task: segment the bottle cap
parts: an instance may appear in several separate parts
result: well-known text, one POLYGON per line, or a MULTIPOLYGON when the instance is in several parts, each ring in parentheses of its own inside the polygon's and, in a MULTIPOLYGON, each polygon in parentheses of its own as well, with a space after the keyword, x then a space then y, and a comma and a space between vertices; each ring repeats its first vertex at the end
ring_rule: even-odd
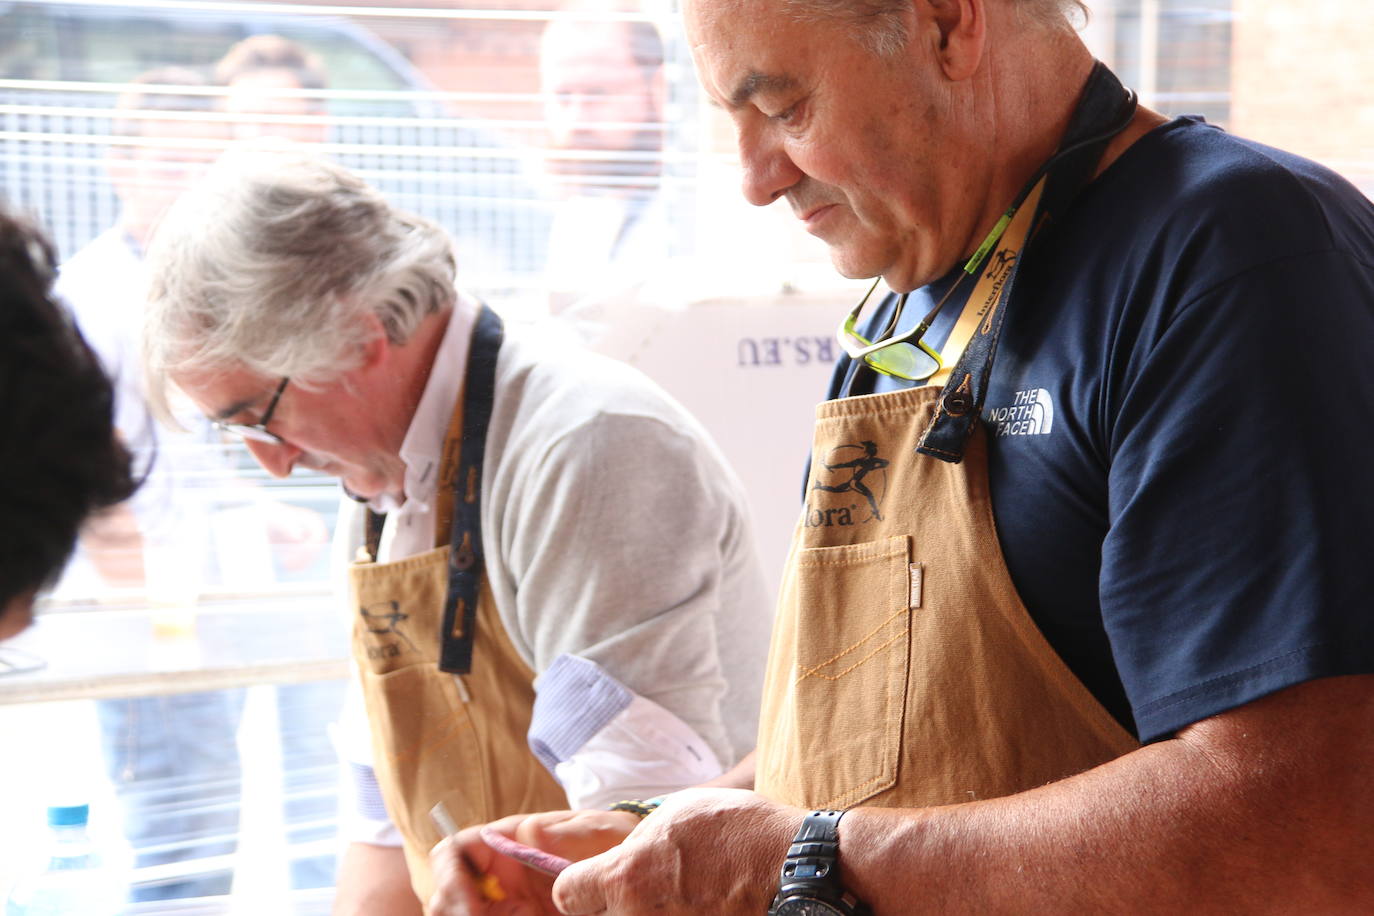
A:
POLYGON ((79 805, 51 806, 47 807, 47 821, 49 826, 83 826, 88 823, 89 811, 89 804, 81 804, 79 805))

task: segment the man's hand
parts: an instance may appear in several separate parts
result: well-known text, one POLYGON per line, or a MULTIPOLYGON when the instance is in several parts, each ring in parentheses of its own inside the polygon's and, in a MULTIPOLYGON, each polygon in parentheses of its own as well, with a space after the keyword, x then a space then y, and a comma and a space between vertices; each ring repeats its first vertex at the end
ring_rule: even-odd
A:
POLYGON ((331 537, 328 527, 318 512, 304 507, 273 501, 266 504, 266 520, 269 544, 273 552, 287 571, 297 572, 309 568, 328 545, 331 537))
POLYGON ((631 916, 653 912, 657 916, 710 914, 753 916, 766 912, 777 887, 779 871, 790 844, 806 812, 775 803, 751 791, 736 789, 692 789, 675 793, 617 848, 564 871, 553 888, 558 911, 571 916, 606 912, 607 916, 631 916))
POLYGON ((137 587, 145 585, 144 542, 137 518, 127 501, 95 514, 88 518, 80 533, 81 543, 97 572, 106 584, 117 587, 137 587))
MULTIPOLYGON (((436 889, 427 909, 431 916, 553 916, 558 913, 551 900, 553 879, 491 849, 479 836, 479 827, 470 827, 436 845, 429 855, 436 889)), ((494 829, 524 844, 575 861, 595 856, 619 844, 640 823, 637 815, 620 811, 584 810, 508 816, 491 824, 494 829)))

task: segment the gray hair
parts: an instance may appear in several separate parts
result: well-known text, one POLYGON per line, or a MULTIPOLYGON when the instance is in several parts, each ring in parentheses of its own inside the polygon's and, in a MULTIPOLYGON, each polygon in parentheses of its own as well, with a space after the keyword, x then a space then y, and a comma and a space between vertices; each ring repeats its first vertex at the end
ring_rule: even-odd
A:
MULTIPOLYGON (((824 20, 845 20, 855 28, 855 37, 871 52, 880 56, 893 56, 905 46, 909 37, 899 14, 909 7, 913 0, 784 0, 795 19, 805 22, 824 20)), ((1008 0, 1016 6, 1024 21, 1051 28, 1068 26, 1077 18, 1086 21, 1089 12, 1084 0, 1008 0)))
POLYGON ((455 301, 455 264, 449 237, 434 223, 393 209, 378 192, 339 165, 278 141, 231 149, 172 207, 149 249, 150 286, 144 333, 144 361, 153 407, 165 417, 165 382, 169 373, 242 368, 267 377, 289 376, 307 385, 329 383, 359 365, 369 332, 368 313, 376 315, 392 344, 403 344, 426 316, 451 308, 455 301))

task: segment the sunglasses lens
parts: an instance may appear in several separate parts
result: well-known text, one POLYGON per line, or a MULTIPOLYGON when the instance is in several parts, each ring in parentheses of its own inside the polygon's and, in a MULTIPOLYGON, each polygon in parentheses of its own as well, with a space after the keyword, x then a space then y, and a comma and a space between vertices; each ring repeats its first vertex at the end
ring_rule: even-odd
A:
POLYGON ((907 380, 921 380, 929 378, 940 369, 940 363, 928 353, 919 347, 908 343, 897 343, 874 352, 864 357, 869 366, 882 373, 907 380))

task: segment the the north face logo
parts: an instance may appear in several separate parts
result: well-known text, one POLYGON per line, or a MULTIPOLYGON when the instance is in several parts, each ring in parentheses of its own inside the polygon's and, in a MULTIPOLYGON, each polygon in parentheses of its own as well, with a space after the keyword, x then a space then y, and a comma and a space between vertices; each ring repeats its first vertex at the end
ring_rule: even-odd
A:
POLYGON ((1016 392, 1011 406, 985 409, 983 418, 991 433, 998 437, 1010 436, 1047 435, 1051 433, 1055 414, 1053 401, 1048 391, 1042 388, 1036 388, 1016 392))

